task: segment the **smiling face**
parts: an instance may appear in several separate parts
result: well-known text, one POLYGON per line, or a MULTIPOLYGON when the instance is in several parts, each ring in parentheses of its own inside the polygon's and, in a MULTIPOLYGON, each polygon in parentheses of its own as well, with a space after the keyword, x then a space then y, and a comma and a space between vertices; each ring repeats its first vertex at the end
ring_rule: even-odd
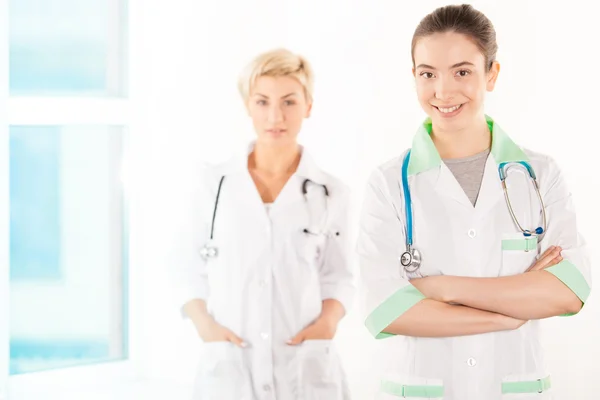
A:
POLYGON ((257 135, 257 142, 269 145, 286 145, 295 144, 304 119, 310 116, 311 104, 306 99, 304 87, 297 79, 287 76, 260 76, 252 87, 248 101, 247 108, 257 135))
POLYGON ((432 120, 433 125, 445 131, 457 131, 468 127, 484 117, 483 105, 486 92, 493 90, 499 71, 499 64, 495 61, 490 69, 486 68, 484 55, 474 42, 467 36, 455 32, 433 33, 419 39, 414 49, 414 60, 415 66, 412 72, 415 78, 418 98, 422 108, 432 120))

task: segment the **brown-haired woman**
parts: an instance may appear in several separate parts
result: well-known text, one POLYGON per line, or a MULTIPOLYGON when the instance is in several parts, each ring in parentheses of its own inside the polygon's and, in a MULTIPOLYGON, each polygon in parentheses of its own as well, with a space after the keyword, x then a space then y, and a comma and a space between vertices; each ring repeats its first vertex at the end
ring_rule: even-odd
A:
POLYGON ((484 95, 494 89, 500 69, 496 56, 497 44, 493 25, 485 15, 468 5, 440 7, 422 20, 415 32, 412 44, 413 69, 419 102, 428 117, 418 130, 410 150, 376 169, 369 180, 359 232, 358 249, 366 295, 367 316, 365 324, 373 336, 382 340, 377 365, 382 367, 382 380, 378 398, 442 399, 446 400, 551 399, 550 378, 544 366, 539 336, 539 319, 578 313, 589 295, 591 284, 590 263, 583 238, 578 233, 571 195, 556 163, 550 157, 518 146, 484 110, 484 95))

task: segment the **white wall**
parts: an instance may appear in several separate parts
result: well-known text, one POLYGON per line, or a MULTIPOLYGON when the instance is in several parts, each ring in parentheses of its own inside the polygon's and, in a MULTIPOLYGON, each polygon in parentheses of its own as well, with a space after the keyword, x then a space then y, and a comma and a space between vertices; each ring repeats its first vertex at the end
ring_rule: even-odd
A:
MULTIPOLYGON (((257 53, 281 45, 308 56, 317 72, 315 114, 307 121, 301 139, 322 166, 351 185, 358 208, 368 173, 378 164, 394 156, 410 145, 414 132, 424 116, 417 103, 411 72, 410 47, 412 32, 422 17, 446 1, 421 1, 408 4, 390 0, 334 1, 324 2, 316 0, 293 1, 273 0, 199 2, 194 0, 144 1, 144 12, 133 16, 132 96, 135 118, 131 129, 137 143, 133 175, 141 178, 133 190, 144 201, 137 213, 144 217, 138 225, 142 273, 144 339, 153 350, 144 352, 146 372, 149 376, 187 381, 194 373, 198 343, 189 326, 181 323, 174 305, 165 300, 164 282, 167 271, 162 267, 169 237, 168 186, 182 181, 176 173, 193 158, 208 161, 221 161, 253 135, 236 90, 237 72, 257 53)), ((593 196, 600 189, 594 167, 598 131, 594 124, 600 90, 597 71, 598 4, 581 0, 567 3, 535 0, 523 1, 480 1, 472 3, 490 17, 497 28, 502 68, 496 91, 488 96, 487 110, 513 138, 525 146, 556 157, 569 181, 580 217, 579 224, 597 261, 599 209, 593 203, 593 196)), ((600 328, 598 296, 594 292, 582 314, 568 319, 556 318, 545 322, 547 358, 559 399, 596 399, 600 390, 600 349, 596 343, 600 328)), ((361 322, 357 307, 340 326, 338 341, 356 400, 371 398, 371 388, 376 379, 369 366, 373 362, 368 351, 371 342, 361 322)))

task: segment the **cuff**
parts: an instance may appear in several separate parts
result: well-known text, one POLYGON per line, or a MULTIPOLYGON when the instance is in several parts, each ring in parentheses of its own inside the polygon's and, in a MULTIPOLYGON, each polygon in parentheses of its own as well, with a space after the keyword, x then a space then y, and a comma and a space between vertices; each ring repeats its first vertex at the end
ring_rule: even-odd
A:
MULTIPOLYGON (((582 302, 584 305, 589 296, 591 289, 585 278, 576 266, 567 260, 564 260, 559 263, 544 270, 555 276, 574 292, 582 302)), ((575 314, 566 314, 563 316, 569 316, 575 314)))
POLYGON ((395 335, 383 332, 385 328, 412 307, 426 297, 415 287, 409 284, 395 292, 369 314, 365 321, 365 325, 371 334, 377 339, 382 339, 395 335))

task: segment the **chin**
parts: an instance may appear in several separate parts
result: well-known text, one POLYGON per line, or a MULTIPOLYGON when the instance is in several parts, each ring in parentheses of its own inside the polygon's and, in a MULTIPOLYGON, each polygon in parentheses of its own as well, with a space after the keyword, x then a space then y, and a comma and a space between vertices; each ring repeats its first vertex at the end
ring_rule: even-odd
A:
POLYGON ((296 143, 295 137, 293 137, 287 133, 283 135, 277 135, 277 136, 266 134, 261 135, 258 139, 258 141, 265 145, 274 146, 288 146, 296 143))

